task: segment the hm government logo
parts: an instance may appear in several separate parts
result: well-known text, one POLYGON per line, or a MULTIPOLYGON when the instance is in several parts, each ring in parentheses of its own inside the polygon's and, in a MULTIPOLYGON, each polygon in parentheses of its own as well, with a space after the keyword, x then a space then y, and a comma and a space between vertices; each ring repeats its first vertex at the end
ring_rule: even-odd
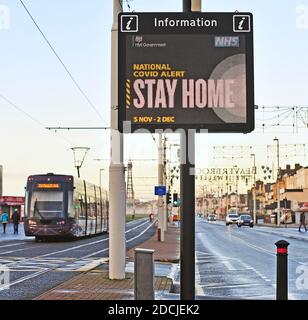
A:
POLYGON ((151 42, 144 38, 146 37, 139 35, 135 36, 132 36, 132 47, 137 48, 160 48, 168 46, 166 42, 151 42))
POLYGON ((128 32, 132 33, 134 32, 138 32, 139 28, 138 23, 138 16, 136 15, 124 15, 122 16, 121 17, 121 32, 128 32))

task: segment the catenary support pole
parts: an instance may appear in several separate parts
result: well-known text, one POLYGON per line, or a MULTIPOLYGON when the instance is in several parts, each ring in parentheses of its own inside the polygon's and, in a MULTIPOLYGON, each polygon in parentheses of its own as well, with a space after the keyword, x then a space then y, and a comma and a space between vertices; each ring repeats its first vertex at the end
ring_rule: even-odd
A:
POLYGON ((125 222, 126 206, 125 183, 125 168, 123 162, 123 135, 119 135, 118 128, 118 15, 122 10, 122 0, 113 0, 113 15, 112 38, 111 71, 111 160, 109 170, 109 193, 110 201, 109 228, 109 279, 125 279, 125 274, 126 249, 125 236, 125 222))
MULTIPOLYGON (((167 162, 166 149, 166 143, 167 139, 165 135, 163 141, 163 185, 166 186, 167 186, 166 169, 167 162)), ((164 204, 164 231, 167 232, 168 230, 168 207, 166 201, 164 204)), ((166 197, 163 198, 166 199, 166 197)))

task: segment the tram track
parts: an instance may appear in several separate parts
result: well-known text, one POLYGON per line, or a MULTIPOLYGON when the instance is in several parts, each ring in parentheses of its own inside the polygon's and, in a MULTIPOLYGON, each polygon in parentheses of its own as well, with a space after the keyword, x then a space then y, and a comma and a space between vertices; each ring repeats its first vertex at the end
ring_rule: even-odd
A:
MULTIPOLYGON (((21 285, 25 282, 29 280, 34 279, 45 274, 52 272, 65 267, 79 260, 93 258, 97 257, 99 261, 98 255, 106 254, 109 250, 108 245, 106 248, 92 252, 86 254, 81 256, 75 257, 61 263, 57 264, 57 263, 50 267, 46 266, 45 269, 44 264, 40 265, 41 269, 25 276, 23 276, 14 280, 7 285, 1 287, 1 290, 10 289, 17 285, 21 285)), ((49 257, 54 256, 82 248, 88 247, 99 244, 109 241, 109 237, 72 247, 61 250, 54 251, 32 257, 28 257, 17 261, 6 263, 5 266, 8 270, 12 269, 16 266, 37 261, 40 261, 40 259, 45 259, 49 257)), ((155 225, 156 221, 149 223, 147 219, 146 221, 142 221, 136 225, 132 223, 132 228, 127 229, 125 233, 126 235, 138 229, 142 228, 138 234, 131 237, 126 240, 126 245, 140 238, 149 230, 155 225)), ((95 267, 95 263, 91 265, 95 267)), ((21 248, 16 250, 22 250, 21 248)), ((0 252, 0 258, 2 255, 0 252)))

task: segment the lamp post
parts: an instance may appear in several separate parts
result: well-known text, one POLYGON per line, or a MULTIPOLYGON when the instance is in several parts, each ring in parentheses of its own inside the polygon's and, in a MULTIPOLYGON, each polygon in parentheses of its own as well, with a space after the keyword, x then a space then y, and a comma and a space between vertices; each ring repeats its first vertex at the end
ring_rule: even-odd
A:
MULTIPOLYGON (((239 197, 238 188, 238 180, 239 178, 237 174, 236 175, 235 177, 236 181, 236 214, 238 214, 239 201, 238 197, 239 199, 238 195, 239 197)), ((236 169, 239 167, 236 165, 234 165, 233 168, 236 169)))
POLYGON ((280 226, 280 166, 279 161, 280 163, 280 157, 279 140, 277 137, 273 140, 277 143, 277 225, 280 226))
POLYGON ((253 216, 254 224, 258 223, 257 222, 256 204, 256 156, 255 154, 251 154, 251 157, 253 157, 253 175, 254 179, 253 192, 253 216))

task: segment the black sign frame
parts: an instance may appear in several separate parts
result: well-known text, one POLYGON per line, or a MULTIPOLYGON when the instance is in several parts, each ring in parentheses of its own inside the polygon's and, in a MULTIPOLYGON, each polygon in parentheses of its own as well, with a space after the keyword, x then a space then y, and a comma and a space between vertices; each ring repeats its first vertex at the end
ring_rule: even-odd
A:
POLYGON ((126 116, 126 107, 125 103, 126 89, 126 56, 127 52, 126 47, 126 36, 134 34, 135 36, 142 35, 153 35, 168 34, 183 35, 198 34, 221 36, 236 36, 245 35, 246 73, 246 123, 201 124, 164 123, 159 124, 131 123, 130 132, 133 133, 137 130, 144 129, 152 133, 158 132, 158 130, 168 130, 175 131, 179 129, 187 130, 192 129, 197 131, 206 130, 210 133, 251 133, 255 128, 255 114, 254 91, 254 63, 253 40, 253 17, 252 13, 243 12, 227 13, 219 13, 215 12, 209 13, 196 12, 192 13, 132 13, 120 13, 119 17, 118 48, 119 52, 118 57, 118 131, 127 133, 123 126, 124 121, 130 121, 126 116), (200 26, 179 27, 175 26, 162 28, 158 28, 154 26, 154 18, 163 20, 167 18, 171 20, 194 20, 198 19, 209 20, 218 20, 218 25, 214 28, 210 27, 200 26), (237 16, 244 16, 249 17, 249 30, 234 30, 234 21, 237 16), (122 19, 127 19, 132 16, 135 16, 137 20, 132 22, 133 30, 127 31, 122 29, 122 19))

